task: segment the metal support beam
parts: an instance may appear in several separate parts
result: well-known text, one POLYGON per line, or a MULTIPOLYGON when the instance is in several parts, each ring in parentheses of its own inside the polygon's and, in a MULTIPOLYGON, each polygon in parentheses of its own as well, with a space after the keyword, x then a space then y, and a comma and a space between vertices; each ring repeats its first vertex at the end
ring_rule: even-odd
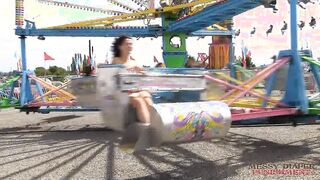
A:
POLYGON ((26 45, 25 41, 26 37, 24 36, 20 36, 21 46, 21 50, 22 68, 22 82, 21 89, 20 94, 21 92, 20 102, 20 106, 23 106, 27 103, 33 99, 31 91, 31 88, 30 83, 28 79, 28 73, 27 68, 26 51, 26 45))
POLYGON ((42 101, 44 102, 45 100, 44 96, 43 98, 44 92, 43 94, 43 89, 39 82, 36 82, 36 86, 37 90, 38 91, 42 101))
POLYGON ((34 28, 30 29, 22 29, 20 28, 15 30, 16 35, 23 36, 54 36, 75 37, 117 37, 124 34, 133 37, 156 37, 161 35, 162 33, 162 29, 158 27, 156 28, 141 27, 137 28, 132 27, 134 28, 116 28, 104 29, 94 28, 72 29, 38 29, 34 28))
POLYGON ((254 8, 263 4, 263 0, 258 0, 254 1, 250 0, 229 0, 210 6, 204 9, 200 12, 188 17, 178 21, 173 22, 169 25, 168 30, 170 32, 191 32, 199 30, 209 26, 218 22, 221 22, 234 16, 254 8))
POLYGON ((215 30, 214 30, 200 30, 193 32, 190 34, 188 35, 191 36, 230 36, 234 35, 234 32, 232 31, 215 30))
POLYGON ((242 112, 244 113, 232 113, 232 121, 248 120, 250 119, 267 117, 282 116, 288 115, 292 115, 297 114, 298 110, 299 109, 293 108, 284 108, 280 109, 262 109, 254 111, 252 111, 248 113, 244 111, 242 112))
POLYGON ((27 76, 26 72, 27 68, 26 59, 26 48, 25 41, 26 37, 25 36, 21 36, 20 38, 21 48, 22 67, 22 83, 20 93, 21 93, 20 100, 20 106, 23 106, 26 102, 26 86, 27 76))
MULTIPOLYGON (((290 17, 291 37, 291 50, 292 60, 291 60, 288 72, 288 77, 286 87, 286 92, 283 100, 282 101, 287 104, 293 106, 300 108, 300 110, 307 114, 308 110, 308 100, 305 93, 305 84, 303 76, 303 74, 301 66, 301 61, 298 50, 298 41, 297 14, 297 0, 291 0, 290 3, 290 11, 291 19, 290 17)), ((279 58, 281 58, 281 54, 280 53, 279 58)))

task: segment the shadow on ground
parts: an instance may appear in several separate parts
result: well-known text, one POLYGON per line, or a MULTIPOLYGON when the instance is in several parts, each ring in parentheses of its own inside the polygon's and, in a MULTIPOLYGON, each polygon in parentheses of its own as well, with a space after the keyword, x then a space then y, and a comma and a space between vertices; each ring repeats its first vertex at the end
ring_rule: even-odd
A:
POLYGON ((67 115, 65 116, 59 116, 47 118, 43 119, 43 122, 50 123, 59 122, 69 120, 79 118, 84 116, 74 115, 67 115))
MULTIPOLYGON (((43 119, 39 122, 35 123, 30 123, 21 125, 17 125, 17 127, 0 127, 0 133, 10 133, 23 132, 38 131, 45 130, 43 131, 48 131, 51 129, 42 129, 42 126, 47 126, 45 127, 51 126, 51 128, 53 128, 57 125, 55 123, 71 120, 83 117, 84 116, 74 115, 65 115, 63 116, 57 116, 43 119)), ((70 126, 66 125, 63 127, 66 129, 70 126)), ((84 127, 82 128, 84 129, 89 127, 89 125, 88 125, 84 127)), ((62 126, 61 124, 60 126, 62 126)), ((83 124, 82 126, 84 126, 83 124)), ((64 130, 63 128, 62 130, 64 130)))
POLYGON ((214 140, 205 142, 171 146, 165 146, 157 148, 153 148, 144 152, 132 155, 124 155, 117 147, 120 138, 120 134, 109 131, 100 131, 76 132, 52 132, 39 134, 30 134, 26 133, 16 134, 0 134, 0 167, 3 171, 0 174, 0 179, 17 179, 22 174, 33 174, 35 172, 32 178, 36 179, 49 177, 66 179, 75 178, 76 175, 82 174, 82 178, 107 179, 150 179, 221 179, 234 176, 238 176, 238 170, 249 166, 253 164, 276 163, 283 161, 298 160, 306 156, 315 157, 307 159, 309 163, 316 163, 320 148, 320 136, 315 137, 285 144, 280 144, 270 141, 236 133, 229 133, 227 137, 221 141, 214 140), (137 175, 130 172, 138 167, 117 165, 117 163, 132 163, 128 158, 133 158, 141 166, 148 170, 147 175, 137 175), (91 177, 82 171, 92 168, 93 164, 92 161, 103 163, 103 169, 96 167, 95 171, 101 170, 104 174, 95 174, 96 172, 91 171, 91 177), (206 151, 216 156, 215 160, 210 160, 206 156, 206 151), (63 169, 64 175, 53 174, 57 171, 63 169), (194 146, 198 146, 197 150, 191 148, 194 146), (96 158, 103 156, 102 160, 96 158), (169 166, 165 170, 163 166, 169 166), (209 148, 214 148, 211 152, 209 148), (11 168, 16 166, 20 168, 11 168))
MULTIPOLYGON (((280 144, 265 140, 234 133, 229 133, 225 140, 220 142, 208 141, 208 143, 213 143, 217 146, 227 149, 239 150, 239 154, 214 161, 210 161, 191 151, 179 146, 175 146, 168 148, 161 148, 162 151, 167 151, 170 156, 161 156, 157 155, 157 151, 148 151, 140 155, 136 155, 140 162, 154 171, 153 175, 137 178, 135 179, 194 179, 198 178, 203 179, 222 179, 233 176, 237 176, 237 170, 242 168, 249 167, 254 164, 278 163, 279 162, 294 160, 298 160, 307 155, 312 155, 316 156, 320 149, 320 136, 299 141, 288 144, 280 144), (157 172, 157 167, 145 160, 147 158, 159 163, 166 163, 177 168, 171 171, 161 172, 157 172), (176 162, 171 160, 171 156, 175 156, 175 159, 183 159, 182 161, 176 162), (304 145, 294 145, 298 143, 304 145)), ((318 162, 317 158, 312 158, 308 163, 314 164, 318 162)))

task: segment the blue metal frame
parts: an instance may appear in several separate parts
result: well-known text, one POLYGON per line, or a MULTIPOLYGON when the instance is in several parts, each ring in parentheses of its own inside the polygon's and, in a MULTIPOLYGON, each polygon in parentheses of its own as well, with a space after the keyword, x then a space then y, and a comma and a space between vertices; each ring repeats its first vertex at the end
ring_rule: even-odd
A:
MULTIPOLYGON (((287 76, 285 96, 283 97, 282 102, 295 107, 299 107, 302 112, 308 113, 308 100, 306 95, 304 78, 301 66, 301 60, 299 55, 298 46, 298 38, 297 31, 298 33, 297 22, 297 0, 291 0, 290 6, 290 10, 291 44, 291 50, 280 51, 278 59, 285 57, 290 57, 291 61, 289 63, 288 76, 287 76)), ((266 96, 270 96, 272 89, 273 83, 275 80, 277 75, 276 71, 269 79, 267 84, 266 91, 266 96)), ((263 105, 266 106, 266 102, 264 102, 263 105)))
POLYGON ((20 36, 21 46, 21 50, 22 68, 22 79, 21 92, 20 90, 21 95, 20 100, 20 106, 24 106, 24 105, 32 100, 33 100, 30 83, 28 79, 28 74, 29 72, 27 70, 26 51, 26 45, 25 41, 26 37, 24 36, 20 36))
POLYGON ((229 31, 215 30, 199 30, 188 34, 188 36, 232 36, 234 35, 234 31, 230 31, 229 29, 229 31))
MULTIPOLYGON (((302 112, 307 113, 308 113, 308 100, 305 93, 305 84, 303 76, 303 74, 301 66, 301 61, 298 50, 298 38, 297 31, 298 33, 297 22, 297 0, 291 0, 290 3, 290 14, 291 18, 290 22, 291 30, 291 54, 292 58, 288 71, 288 76, 286 84, 286 90, 285 95, 282 101, 282 102, 287 103, 287 104, 292 106, 299 107, 302 112)), ((283 56, 280 52, 279 57, 279 58, 283 57, 283 56)))
POLYGON ((246 11, 254 8, 263 4, 263 0, 228 0, 215 5, 210 6, 206 8, 200 12, 196 14, 178 21, 172 22, 174 23, 169 24, 168 31, 171 32, 187 32, 187 33, 196 31, 202 29, 211 25, 215 23, 221 22, 227 19, 229 19, 237 15, 246 11))
MULTIPOLYGON (((291 50, 284 51, 280 51, 279 55, 279 59, 285 57, 290 57, 291 59, 289 66, 287 79, 286 84, 286 89, 285 96, 281 101, 291 106, 299 107, 302 112, 308 113, 308 100, 305 93, 305 84, 302 71, 301 64, 301 60, 299 54, 298 48, 297 25, 297 0, 291 0, 290 7, 290 12, 291 40, 291 50)), ((273 83, 276 78, 278 72, 275 72, 270 78, 266 88, 267 96, 271 94, 273 83)), ((266 102, 262 103, 265 107, 266 102)))
POLYGON ((85 112, 100 111, 100 109, 94 108, 68 108, 64 109, 51 107, 52 108, 39 108, 35 107, 37 108, 16 108, 21 110, 19 111, 22 112, 26 112, 27 114, 31 112, 36 112, 40 113, 47 114, 51 112, 85 112))
POLYGON ((117 37, 124 34, 130 36, 135 37, 155 37, 160 36, 161 30, 161 28, 139 28, 117 29, 100 29, 96 28, 70 29, 39 29, 34 28, 30 29, 16 29, 16 35, 25 36, 58 36, 79 37, 117 37))
POLYGON ((37 90, 39 93, 41 97, 41 100, 44 101, 45 101, 44 97, 42 96, 44 95, 42 87, 38 82, 36 82, 36 86, 37 90))
POLYGON ((25 41, 26 37, 25 36, 21 36, 20 38, 21 44, 21 50, 22 66, 22 82, 20 94, 20 106, 22 106, 27 102, 26 97, 27 91, 28 91, 26 87, 27 79, 26 68, 27 70, 26 61, 25 41))
MULTIPOLYGON (((124 34, 133 37, 157 37, 163 35, 163 30, 161 26, 149 26, 141 27, 119 28, 91 28, 57 29, 37 29, 33 22, 29 21, 26 21, 26 29, 18 28, 15 30, 15 34, 21 36, 56 36, 79 37, 117 37, 124 34)), ((207 30, 203 29, 198 31, 192 32, 187 35, 192 36, 204 36, 225 35, 232 35, 235 33, 231 31, 211 30, 207 30)))

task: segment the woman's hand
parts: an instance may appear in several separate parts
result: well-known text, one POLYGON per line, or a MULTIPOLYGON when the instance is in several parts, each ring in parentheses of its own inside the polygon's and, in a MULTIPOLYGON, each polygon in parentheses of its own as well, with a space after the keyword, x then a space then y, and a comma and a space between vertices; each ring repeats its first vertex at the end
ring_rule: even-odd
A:
POLYGON ((137 67, 139 66, 133 66, 135 67, 131 67, 127 69, 128 71, 133 72, 139 73, 143 73, 143 68, 137 67))

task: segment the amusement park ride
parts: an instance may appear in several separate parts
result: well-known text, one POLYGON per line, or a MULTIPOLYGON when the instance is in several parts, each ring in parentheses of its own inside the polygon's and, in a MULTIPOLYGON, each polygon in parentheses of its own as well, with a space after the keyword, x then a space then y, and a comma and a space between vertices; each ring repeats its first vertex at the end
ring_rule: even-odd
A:
MULTIPOLYGON (((296 122, 302 120, 316 120, 320 112, 318 94, 308 99, 306 92, 304 77, 301 64, 302 60, 309 63, 319 89, 320 85, 319 67, 320 63, 312 59, 311 53, 307 51, 298 51, 297 0, 290 0, 290 7, 291 49, 280 51, 275 62, 242 82, 237 74, 233 61, 234 54, 232 40, 234 33, 232 29, 232 17, 262 5, 267 8, 275 10, 276 0, 204 0, 182 1, 161 1, 161 8, 152 8, 154 1, 132 1, 141 8, 135 10, 117 0, 107 0, 127 11, 114 11, 64 2, 45 0, 38 1, 48 4, 100 12, 110 14, 114 16, 38 29, 34 22, 24 20, 23 13, 23 0, 16 0, 17 27, 15 31, 21 42, 22 68, 22 77, 13 79, 10 85, 14 85, 21 78, 21 94, 19 100, 19 107, 28 112, 36 111, 43 106, 71 106, 77 104, 93 107, 100 107, 105 121, 110 128, 124 132, 123 143, 135 143, 135 149, 138 150, 164 143, 191 141, 224 136, 228 131, 232 122, 247 122, 254 119, 261 122, 266 122, 266 120, 279 117, 296 122), (71 87, 75 95, 63 90, 65 86, 57 87, 51 87, 27 70, 26 47, 26 36, 33 36, 114 37, 125 35, 133 37, 162 37, 163 43, 163 58, 167 68, 147 69, 145 74, 123 72, 122 65, 113 65, 103 64, 99 66, 97 76, 82 77, 72 80, 71 87), (223 53, 227 58, 229 70, 193 68, 183 68, 187 60, 186 39, 190 36, 213 36, 213 47, 227 44, 228 51, 223 53), (135 113, 130 106, 127 92, 133 90, 147 90, 152 92, 155 104, 151 109, 152 118, 150 127, 138 125, 135 121, 135 113), (161 17, 161 25, 147 25, 143 27, 127 27, 115 26, 116 23, 140 20, 149 20, 161 17), (277 75, 282 72, 286 73, 284 89, 284 97, 280 98, 271 97, 275 82, 280 81, 277 75), (220 94, 214 94, 215 98, 208 98, 210 88, 216 93, 216 89, 221 89, 220 94), (47 95, 56 94, 60 101, 48 101, 47 95), (38 92, 37 96, 31 90, 31 82, 35 82, 38 92), (265 91, 256 88, 260 83, 265 81, 265 91), (171 43, 173 38, 179 38, 180 44, 171 43), (42 92, 45 87, 49 92, 42 92), (255 101, 252 106, 247 105, 255 101), (259 99, 252 100, 254 96, 259 99)), ((10 94, 8 101, 17 100, 10 94)), ((223 52, 216 51, 220 57, 223 52)))

